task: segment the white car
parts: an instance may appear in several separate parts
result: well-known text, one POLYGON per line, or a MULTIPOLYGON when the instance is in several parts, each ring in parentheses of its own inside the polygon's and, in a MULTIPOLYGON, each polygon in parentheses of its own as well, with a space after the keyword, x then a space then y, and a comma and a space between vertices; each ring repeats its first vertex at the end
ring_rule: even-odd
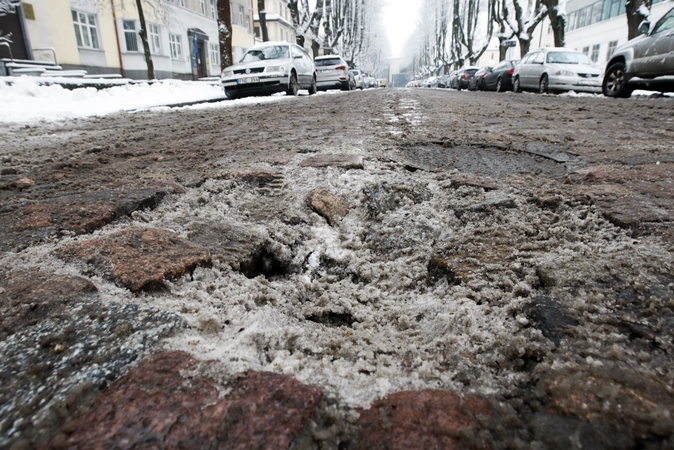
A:
POLYGON ((351 72, 353 76, 355 84, 355 88, 363 90, 365 86, 364 82, 364 78, 365 78, 362 71, 361 70, 356 68, 357 69, 351 69, 351 72))
POLYGON ((297 96, 300 89, 307 89, 311 95, 317 91, 315 66, 311 58, 303 48, 295 44, 290 44, 286 42, 264 42, 251 47, 244 55, 240 62, 223 70, 221 77, 221 83, 227 97, 231 99, 247 96, 262 95, 269 95, 280 92, 285 92, 289 95, 297 96))
POLYGON ((574 50, 563 48, 540 48, 525 55, 515 69, 513 76, 513 91, 518 92, 525 90, 535 90, 541 93, 571 91, 602 93, 602 80, 603 70, 599 67, 585 54, 574 50))
POLYGON ((348 90, 353 90, 355 87, 355 81, 351 72, 349 71, 348 66, 344 59, 338 55, 317 56, 314 62, 317 72, 317 86, 319 90, 337 89, 348 90))

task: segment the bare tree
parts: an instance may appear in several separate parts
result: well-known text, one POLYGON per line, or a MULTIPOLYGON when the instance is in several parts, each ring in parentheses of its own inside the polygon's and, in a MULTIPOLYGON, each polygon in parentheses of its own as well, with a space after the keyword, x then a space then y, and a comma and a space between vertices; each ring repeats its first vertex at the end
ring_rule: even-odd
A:
POLYGON ((548 11, 542 0, 513 0, 514 20, 510 20, 512 16, 509 15, 509 24, 520 44, 520 52, 522 57, 529 52, 533 32, 538 25, 546 16, 548 11))
MULTIPOLYGON (((0 0, 0 17, 10 14, 15 14, 15 6, 8 0, 0 0)), ((12 38, 12 33, 3 34, 3 30, 0 30, 0 42, 12 43, 11 36, 12 38)))
POLYGON ((547 9, 548 17, 550 19, 551 27, 553 32, 554 42, 556 47, 565 47, 565 39, 566 17, 565 8, 566 0, 541 0, 547 9))
POLYGON ((316 0, 312 10, 309 4, 309 0, 287 0, 287 5, 291 13, 296 36, 296 41, 299 45, 304 47, 306 36, 309 35, 312 40, 312 49, 315 57, 318 55, 318 51, 320 47, 319 34, 320 25, 323 15, 323 6, 324 0, 316 0))
MULTIPOLYGON (((140 28, 138 34, 141 39, 147 70, 149 80, 155 79, 154 66, 148 40, 148 36, 146 20, 146 13, 150 13, 151 17, 166 17, 166 12, 164 6, 164 0, 135 0, 133 4, 139 16, 140 28)), ((115 8, 116 4, 120 4, 123 11, 127 6, 125 0, 109 2, 111 0, 95 0, 99 11, 107 11, 111 7, 115 8)))
POLYGON ((232 32, 231 31, 232 27, 231 6, 230 0, 218 0, 217 3, 218 28, 220 53, 221 69, 223 69, 233 64, 232 32))
POLYGON ((508 48, 506 47, 505 42, 511 40, 515 33, 508 23, 508 17, 509 11, 507 5, 507 0, 497 0, 492 11, 493 22, 498 26, 498 29, 496 35, 499 41, 499 61, 503 61, 506 57, 508 48))
POLYGON ((258 13, 263 42, 269 42, 268 30, 266 20, 266 14, 265 0, 257 0, 258 8, 258 13))
POLYGON ((144 55, 147 67, 148 77, 149 81, 155 79, 154 68, 148 40, 147 35, 147 27, 145 19, 143 4, 143 0, 136 0, 136 5, 139 16, 140 26, 139 36, 140 36, 144 51, 144 55))
POLYGON ((652 0, 627 0, 625 6, 628 28, 628 41, 638 36, 641 34, 638 28, 641 22, 650 18, 650 13, 652 5, 652 0))

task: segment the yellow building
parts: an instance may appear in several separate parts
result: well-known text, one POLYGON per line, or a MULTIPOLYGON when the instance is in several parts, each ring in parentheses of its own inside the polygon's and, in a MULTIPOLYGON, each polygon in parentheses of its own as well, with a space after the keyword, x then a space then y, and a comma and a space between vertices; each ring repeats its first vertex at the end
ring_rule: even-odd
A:
POLYGON ((238 62, 243 56, 246 51, 255 44, 255 37, 253 33, 253 26, 254 0, 230 0, 231 22, 232 48, 232 53, 233 63, 238 62))
MULTIPOLYGON (((141 26, 135 0, 15 0, 19 13, 5 16, 16 26, 15 36, 21 36, 21 50, 17 44, 15 52, 21 58, 56 62, 65 69, 85 71, 89 74, 119 74, 129 78, 147 79, 147 66, 140 34, 141 26)), ((192 79, 219 76, 221 71, 217 0, 142 0, 148 41, 156 78, 175 78, 192 79)), ((253 32, 253 0, 230 0, 232 15, 231 33, 233 50, 239 57, 256 42, 253 32)))
MULTIPOLYGON (((265 0, 266 20, 269 41, 283 41, 291 43, 296 43, 296 35, 291 16, 290 11, 287 6, 285 1, 279 0, 265 0)), ((259 13, 257 9, 257 4, 254 4, 255 12, 255 36, 258 40, 262 40, 262 33, 259 20, 259 13)))
POLYGON ((120 73, 120 59, 114 24, 112 20, 111 8, 107 4, 100 12, 95 1, 48 0, 31 0, 22 2, 26 29, 29 38, 33 59, 45 61, 55 61, 66 70, 80 69, 92 74, 120 73))

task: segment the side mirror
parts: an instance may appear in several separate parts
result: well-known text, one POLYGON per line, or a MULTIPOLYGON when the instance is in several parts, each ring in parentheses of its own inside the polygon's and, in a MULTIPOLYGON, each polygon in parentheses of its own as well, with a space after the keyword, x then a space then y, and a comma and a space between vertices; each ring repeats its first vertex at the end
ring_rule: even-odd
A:
POLYGON ((645 20, 641 22, 638 28, 639 32, 642 34, 648 34, 650 29, 650 22, 649 22, 645 20))

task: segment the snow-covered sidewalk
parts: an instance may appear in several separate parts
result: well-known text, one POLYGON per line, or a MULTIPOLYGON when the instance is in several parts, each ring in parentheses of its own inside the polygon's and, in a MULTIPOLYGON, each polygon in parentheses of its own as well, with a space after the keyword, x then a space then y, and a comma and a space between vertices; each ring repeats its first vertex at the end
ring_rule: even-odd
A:
POLYGON ((66 89, 59 85, 44 85, 38 83, 45 80, 31 77, 5 77, 4 81, 11 81, 11 84, 0 81, 0 97, 2 105, 0 109, 0 123, 23 123, 44 120, 55 120, 89 116, 104 115, 124 110, 128 111, 162 106, 224 98, 224 93, 219 85, 205 82, 197 82, 174 80, 167 80, 151 84, 147 83, 137 83, 111 87, 107 89, 84 88, 72 90, 66 89))

